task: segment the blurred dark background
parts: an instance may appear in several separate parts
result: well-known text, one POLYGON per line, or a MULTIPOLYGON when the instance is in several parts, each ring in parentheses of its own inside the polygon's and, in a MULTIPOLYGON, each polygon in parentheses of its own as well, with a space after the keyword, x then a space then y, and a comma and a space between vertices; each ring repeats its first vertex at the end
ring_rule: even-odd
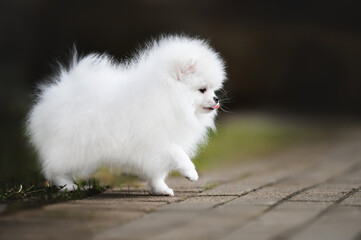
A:
POLYGON ((226 62, 229 80, 225 88, 231 101, 226 106, 234 113, 241 111, 271 111, 294 114, 318 116, 337 117, 346 115, 359 118, 361 114, 361 18, 359 1, 214 1, 164 0, 152 1, 148 0, 128 1, 63 1, 41 0, 28 1, 22 0, 7 1, 0 2, 0 95, 1 125, 0 180, 27 177, 37 173, 34 163, 35 155, 26 142, 24 136, 24 119, 33 99, 35 85, 52 73, 57 60, 65 63, 70 49, 75 42, 80 53, 97 52, 108 52, 120 60, 131 55, 132 51, 142 43, 160 34, 184 34, 209 39, 213 47, 220 52, 226 62))

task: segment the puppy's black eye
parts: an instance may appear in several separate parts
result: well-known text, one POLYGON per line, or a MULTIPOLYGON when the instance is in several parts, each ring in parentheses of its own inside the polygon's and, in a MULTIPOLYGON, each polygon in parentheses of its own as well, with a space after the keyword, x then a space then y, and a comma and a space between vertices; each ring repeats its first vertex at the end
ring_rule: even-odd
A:
POLYGON ((202 93, 205 93, 207 89, 206 88, 202 88, 198 90, 202 93))

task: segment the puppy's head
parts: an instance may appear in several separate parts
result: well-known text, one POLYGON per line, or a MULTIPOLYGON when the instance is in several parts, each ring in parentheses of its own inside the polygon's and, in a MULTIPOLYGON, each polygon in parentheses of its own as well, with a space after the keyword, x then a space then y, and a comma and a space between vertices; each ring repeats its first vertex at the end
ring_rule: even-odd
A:
POLYGON ((225 79, 225 75, 223 61, 218 56, 218 54, 214 53, 211 49, 207 48, 200 52, 193 52, 197 55, 191 55, 183 57, 176 65, 175 69, 176 69, 174 77, 178 81, 185 86, 196 113, 205 114, 211 113, 220 107, 220 103, 218 98, 215 93, 218 90, 222 87, 222 84, 225 79))
MULTIPOLYGON (((198 39, 181 36, 162 37, 159 41, 153 43, 153 48, 149 48, 148 55, 154 57, 157 66, 151 69, 159 69, 164 72, 164 68, 168 70, 165 78, 159 79, 170 79, 172 84, 174 84, 185 90, 180 93, 181 98, 186 98, 193 106, 196 113, 207 114, 214 112, 218 109, 220 104, 215 92, 222 88, 223 83, 226 79, 224 63, 218 53, 214 51, 206 41, 198 39)), ((160 74, 164 77, 164 73, 160 74)))

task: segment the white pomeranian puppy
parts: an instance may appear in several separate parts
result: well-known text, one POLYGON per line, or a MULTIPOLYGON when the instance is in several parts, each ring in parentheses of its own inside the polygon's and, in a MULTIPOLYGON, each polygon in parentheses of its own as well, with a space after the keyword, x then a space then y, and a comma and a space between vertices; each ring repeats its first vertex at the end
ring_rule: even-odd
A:
POLYGON ((72 190, 76 187, 72 181, 77 178, 89 178, 101 166, 105 165, 121 168, 124 172, 134 174, 147 181, 153 194, 174 196, 174 192, 166 185, 165 180, 170 171, 176 170, 191 181, 197 181, 198 175, 191 158, 195 156, 198 145, 205 142, 209 128, 215 130, 214 119, 220 103, 214 92, 221 88, 226 76, 222 59, 205 41, 181 36, 167 36, 152 42, 131 61, 119 64, 107 55, 92 54, 79 58, 76 53, 70 68, 61 68, 58 74, 48 83, 41 85, 37 101, 28 116, 27 127, 31 142, 37 150, 44 175, 54 185, 66 185, 66 189, 72 190))

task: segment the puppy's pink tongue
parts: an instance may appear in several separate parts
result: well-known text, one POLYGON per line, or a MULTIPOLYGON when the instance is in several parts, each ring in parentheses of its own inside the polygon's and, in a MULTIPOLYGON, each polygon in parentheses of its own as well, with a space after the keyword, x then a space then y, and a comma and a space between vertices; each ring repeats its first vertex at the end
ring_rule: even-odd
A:
POLYGON ((211 107, 214 109, 218 109, 220 106, 218 103, 215 107, 211 107))

